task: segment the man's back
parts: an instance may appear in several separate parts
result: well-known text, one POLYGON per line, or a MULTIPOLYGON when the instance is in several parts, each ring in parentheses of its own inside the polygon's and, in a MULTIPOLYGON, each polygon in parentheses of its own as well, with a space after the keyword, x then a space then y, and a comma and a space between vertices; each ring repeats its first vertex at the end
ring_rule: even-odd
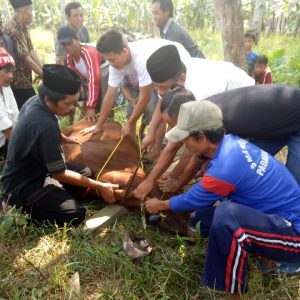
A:
POLYGON ((225 92, 225 91, 234 89, 246 86, 254 86, 254 79, 247 75, 247 73, 235 66, 230 62, 216 61, 209 60, 196 58, 191 58, 186 65, 187 71, 187 75, 185 87, 192 92, 195 96, 197 100, 202 100, 212 95, 225 92))
POLYGON ((262 86, 245 87, 212 96, 207 99, 217 104, 222 109, 224 121, 224 125, 228 133, 233 133, 246 138, 280 139, 285 138, 294 133, 300 130, 300 89, 279 85, 266 85, 262 86))

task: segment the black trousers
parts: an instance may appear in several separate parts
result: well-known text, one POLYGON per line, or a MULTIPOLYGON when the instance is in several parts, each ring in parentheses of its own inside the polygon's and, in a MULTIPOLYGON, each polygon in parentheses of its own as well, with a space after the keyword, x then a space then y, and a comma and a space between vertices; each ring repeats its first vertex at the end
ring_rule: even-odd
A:
MULTIPOLYGON (((60 226, 62 226, 66 223, 75 226, 81 223, 85 220, 86 210, 79 199, 78 199, 83 189, 80 187, 73 186, 65 183, 62 188, 54 185, 49 188, 49 186, 45 187, 40 191, 42 195, 37 201, 28 206, 23 206, 23 211, 30 214, 33 221, 37 224, 48 222, 51 223, 55 223, 60 226), (50 190, 44 193, 45 189, 50 190)), ((78 164, 68 163, 67 166, 68 169, 79 173, 84 176, 91 177, 91 170, 87 167, 78 164)))
POLYGON ((36 95, 36 94, 33 88, 31 87, 32 88, 22 89, 12 88, 13 93, 17 103, 18 109, 20 110, 24 103, 30 98, 36 95))
POLYGON ((7 139, 6 142, 1 148, 0 146, 0 161, 2 161, 6 160, 7 155, 8 141, 7 139))

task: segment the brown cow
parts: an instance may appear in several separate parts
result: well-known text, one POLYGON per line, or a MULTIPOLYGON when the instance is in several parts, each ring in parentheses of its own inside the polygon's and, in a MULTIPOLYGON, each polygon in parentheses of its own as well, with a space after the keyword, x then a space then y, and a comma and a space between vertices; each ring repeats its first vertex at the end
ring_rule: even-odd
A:
MULTIPOLYGON (((77 138, 81 141, 82 145, 66 143, 63 146, 66 161, 80 163, 86 165, 92 170, 93 178, 97 179, 103 182, 107 182, 119 184, 119 189, 114 192, 118 203, 123 205, 128 208, 133 209, 140 210, 140 200, 132 196, 133 191, 146 177, 144 172, 140 167, 133 181, 127 197, 123 199, 128 184, 137 166, 140 156, 140 154, 137 143, 130 137, 124 138, 115 153, 109 161, 99 177, 99 173, 106 161, 121 138, 121 124, 112 121, 108 121, 104 124, 103 129, 100 133, 92 135, 79 135, 81 130, 93 125, 93 123, 83 120, 63 130, 63 133, 67 136, 73 136, 77 138)), ((171 213, 166 214, 167 216, 160 225, 165 229, 172 232, 178 232, 182 234, 187 234, 187 214, 171 213)), ((150 196, 160 197, 162 194, 157 188, 152 191, 150 196)), ((87 197, 97 197, 96 191, 88 190, 85 195, 87 197)))

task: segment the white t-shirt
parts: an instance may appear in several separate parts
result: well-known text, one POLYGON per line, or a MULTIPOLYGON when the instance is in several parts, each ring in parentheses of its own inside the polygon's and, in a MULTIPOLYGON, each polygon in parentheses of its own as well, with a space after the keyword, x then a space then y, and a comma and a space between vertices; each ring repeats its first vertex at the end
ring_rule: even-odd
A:
POLYGON ((117 69, 111 66, 109 70, 109 76, 108 85, 114 87, 118 87, 122 81, 125 75, 137 76, 139 81, 139 86, 142 87, 148 85, 152 83, 150 76, 146 68, 146 63, 151 54, 163 46, 172 44, 176 46, 179 52, 182 61, 185 62, 190 59, 190 55, 181 44, 162 39, 144 39, 139 41, 131 42, 129 44, 131 55, 131 62, 122 69, 117 69))
POLYGON ((87 78, 88 76, 88 70, 86 65, 82 57, 81 56, 79 62, 76 62, 75 58, 74 60, 74 64, 77 70, 82 74, 84 78, 87 78))
POLYGON ((2 147, 5 143, 5 137, 3 133, 3 131, 10 128, 15 126, 18 116, 19 112, 13 93, 10 87, 4 87, 2 88, 3 96, 1 92, 0 95, 0 147, 2 147))
POLYGON ((197 100, 201 100, 213 95, 234 89, 246 86, 251 86, 255 84, 255 82, 253 78, 249 76, 246 72, 232 64, 231 62, 215 61, 205 59, 197 58, 190 58, 186 64, 187 70, 187 76, 185 85, 186 89, 190 90, 195 96, 197 100))

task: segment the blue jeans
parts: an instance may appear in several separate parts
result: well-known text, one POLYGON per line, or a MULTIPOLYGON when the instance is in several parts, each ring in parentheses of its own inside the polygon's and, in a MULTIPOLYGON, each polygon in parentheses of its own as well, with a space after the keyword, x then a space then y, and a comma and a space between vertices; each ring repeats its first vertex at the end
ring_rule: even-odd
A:
POLYGON ((294 177, 300 186, 300 132, 296 133, 291 135, 288 138, 284 139, 269 140, 255 139, 250 140, 251 142, 272 155, 277 154, 283 147, 288 146, 288 152, 286 166, 294 177))

